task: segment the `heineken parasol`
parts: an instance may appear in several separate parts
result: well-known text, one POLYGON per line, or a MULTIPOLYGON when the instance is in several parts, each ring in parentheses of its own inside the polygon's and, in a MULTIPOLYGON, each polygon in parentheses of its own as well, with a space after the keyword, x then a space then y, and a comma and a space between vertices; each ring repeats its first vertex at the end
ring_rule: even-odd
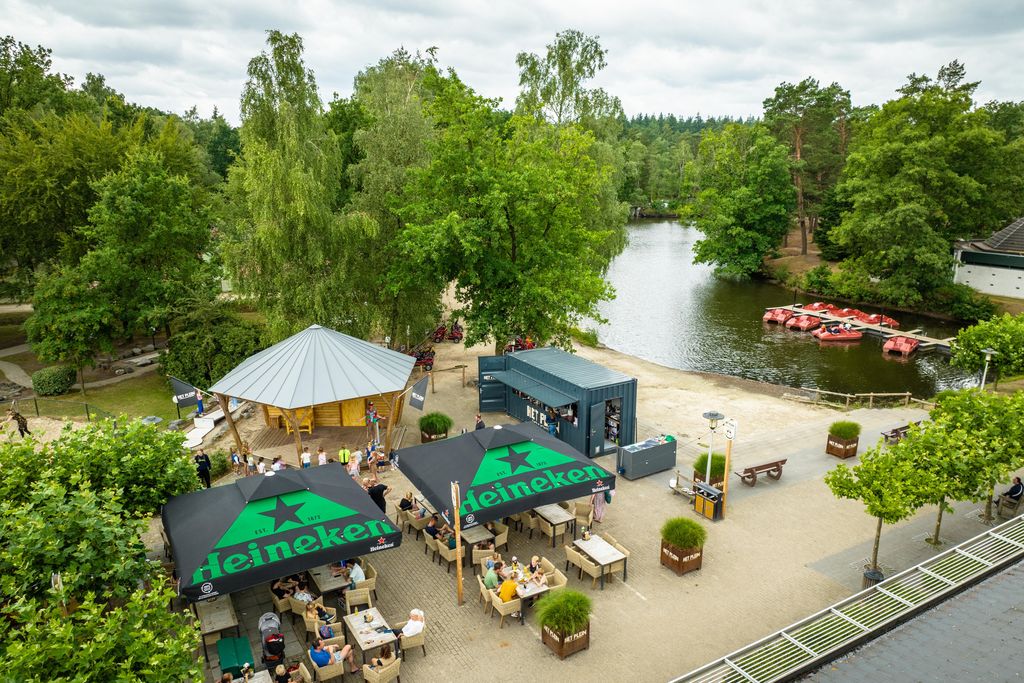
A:
POLYGON ((283 470, 271 475, 247 477, 230 484, 171 498, 163 508, 163 520, 180 579, 180 594, 191 600, 201 600, 233 592, 320 565, 398 546, 401 541, 401 533, 339 463, 334 463, 313 469, 283 470))
POLYGON ((453 520, 449 499, 451 481, 471 482, 462 486, 460 512, 462 528, 470 527, 544 505, 568 500, 615 488, 615 476, 595 464, 585 456, 532 423, 483 428, 457 437, 402 449, 399 453, 401 470, 451 524, 453 520))

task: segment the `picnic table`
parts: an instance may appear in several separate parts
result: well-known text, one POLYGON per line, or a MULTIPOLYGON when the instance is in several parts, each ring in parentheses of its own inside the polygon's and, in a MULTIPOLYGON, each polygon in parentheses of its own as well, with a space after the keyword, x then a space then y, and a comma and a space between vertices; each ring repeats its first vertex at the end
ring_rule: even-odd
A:
POLYGON ((233 628, 237 631, 235 636, 239 635, 237 618, 230 595, 226 595, 193 603, 193 610, 200 622, 204 651, 208 659, 207 644, 207 636, 233 628))
POLYGON ((494 538, 494 533, 489 530, 485 525, 479 525, 460 530, 463 541, 473 545, 490 540, 494 538))
POLYGON ((328 564, 309 569, 308 572, 319 593, 324 594, 335 591, 339 591, 349 585, 349 581, 344 574, 334 576, 328 564))
POLYGON ((558 527, 564 524, 569 525, 575 523, 575 516, 567 510, 556 504, 550 504, 534 508, 534 512, 541 517, 554 527, 555 531, 551 538, 551 546, 555 547, 555 535, 557 535, 558 527))
POLYGON ((397 640, 396 636, 392 633, 386 621, 377 608, 370 608, 363 611, 345 616, 343 620, 346 627, 352 635, 351 643, 361 651, 364 665, 366 662, 366 652, 397 640), (368 623, 365 619, 368 614, 373 618, 368 623), (378 631, 377 628, 389 630, 382 632, 378 631))
POLYGON ((600 583, 603 591, 605 580, 605 569, 619 561, 623 561, 623 582, 627 577, 627 564, 628 558, 620 551, 596 534, 591 534, 590 539, 586 540, 579 539, 574 541, 574 545, 589 558, 601 567, 600 583))

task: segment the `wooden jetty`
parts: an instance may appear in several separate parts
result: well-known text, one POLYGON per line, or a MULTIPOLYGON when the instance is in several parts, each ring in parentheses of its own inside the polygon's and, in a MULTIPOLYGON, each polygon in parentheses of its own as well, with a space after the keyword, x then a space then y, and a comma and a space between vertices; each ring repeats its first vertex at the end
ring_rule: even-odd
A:
POLYGON ((899 336, 915 339, 919 342, 918 351, 927 351, 931 350, 947 354, 951 353, 951 343, 956 337, 940 339, 929 337, 920 333, 920 329, 905 331, 891 328, 887 326, 867 323, 860 320, 855 316, 839 316, 830 311, 822 311, 806 310, 802 304, 768 307, 764 310, 781 309, 791 311, 795 315, 806 315, 815 316, 821 319, 823 324, 848 324, 852 327, 864 333, 886 339, 899 336))

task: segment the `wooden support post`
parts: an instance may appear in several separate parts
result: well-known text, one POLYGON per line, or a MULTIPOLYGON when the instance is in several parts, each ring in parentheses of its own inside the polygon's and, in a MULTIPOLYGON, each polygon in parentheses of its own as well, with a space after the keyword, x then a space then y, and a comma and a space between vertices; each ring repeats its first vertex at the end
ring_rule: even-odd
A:
POLYGON ((431 393, 436 393, 436 389, 434 385, 434 373, 432 372, 428 372, 429 377, 430 375, 431 393))
POLYGON ((302 439, 300 430, 300 426, 295 409, 288 410, 282 409, 282 411, 291 424, 293 431, 296 448, 297 460, 297 465, 300 469, 301 467, 302 439))
MULTIPOLYGON (((391 438, 393 425, 397 418, 396 415, 395 404, 393 400, 389 400, 384 394, 379 394, 388 409, 387 423, 385 431, 384 449, 385 455, 389 455, 391 448, 391 438)), ((394 398, 394 394, 392 393, 392 399, 394 398)))
POLYGON ((456 574, 457 592, 457 603, 459 607, 463 604, 462 559, 463 549, 461 538, 460 509, 461 497, 459 483, 454 481, 451 486, 452 488, 452 496, 454 529, 456 542, 456 556, 457 570, 456 574))
POLYGON ((226 421, 233 436, 239 456, 244 459, 245 455, 243 449, 243 445, 238 432, 232 415, 230 409, 229 398, 223 394, 215 394, 224 413, 226 421))

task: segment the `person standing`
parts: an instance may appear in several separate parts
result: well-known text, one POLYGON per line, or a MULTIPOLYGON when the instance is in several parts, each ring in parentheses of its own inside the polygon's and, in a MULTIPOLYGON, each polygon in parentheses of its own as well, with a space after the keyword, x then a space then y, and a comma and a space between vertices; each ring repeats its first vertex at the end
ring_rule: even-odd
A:
POLYGON ((196 388, 197 412, 197 416, 203 416, 204 412, 204 405, 202 396, 202 392, 196 388))
POLYGON ((602 522, 605 514, 606 501, 605 492, 596 492, 591 497, 591 503, 593 507, 593 518, 594 522, 602 522))
POLYGON ((351 458, 351 452, 346 446, 342 446, 339 452, 339 463, 347 468, 351 458))
POLYGON ((363 478, 363 486, 371 498, 384 513, 386 513, 386 501, 385 497, 392 489, 376 480, 372 480, 368 478, 363 478))
POLYGON ((211 476, 210 474, 212 465, 209 457, 202 448, 194 455, 193 459, 197 469, 197 473, 200 479, 208 490, 211 486, 211 476))
POLYGON ((318 466, 323 466, 327 464, 327 455, 325 450, 322 446, 318 447, 317 456, 318 466))
POLYGON ((301 457, 302 469, 311 468, 311 460, 312 456, 309 450, 309 446, 304 446, 302 452, 301 457))
POLYGON ((18 430, 21 437, 32 434, 31 433, 28 428, 27 419, 18 412, 13 409, 8 409, 7 413, 8 421, 13 420, 17 425, 18 430))
POLYGON ((477 413, 475 417, 475 430, 484 429, 486 426, 482 417, 480 413, 477 413))

